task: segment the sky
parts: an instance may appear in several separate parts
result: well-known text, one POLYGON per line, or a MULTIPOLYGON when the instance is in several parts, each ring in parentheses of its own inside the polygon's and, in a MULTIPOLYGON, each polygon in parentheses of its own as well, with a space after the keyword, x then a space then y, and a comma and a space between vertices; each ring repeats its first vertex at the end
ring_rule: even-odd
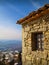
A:
POLYGON ((23 18, 31 12, 38 9, 39 8, 46 4, 49 4, 49 0, 0 0, 0 40, 22 40, 22 26, 17 24, 16 25, 17 20, 20 20, 18 19, 23 18))

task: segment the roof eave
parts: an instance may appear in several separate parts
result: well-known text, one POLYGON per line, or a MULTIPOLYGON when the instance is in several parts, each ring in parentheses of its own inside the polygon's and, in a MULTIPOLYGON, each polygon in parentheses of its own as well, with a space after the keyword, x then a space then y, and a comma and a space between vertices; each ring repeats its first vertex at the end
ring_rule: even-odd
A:
POLYGON ((40 8, 36 11, 33 12, 24 18, 19 20, 18 20, 16 24, 23 24, 30 21, 35 20, 42 16, 47 14, 48 12, 49 14, 49 5, 45 5, 44 7, 40 8), (46 7, 47 7, 47 8, 46 9, 46 7), (39 14, 39 12, 40 12, 40 13, 39 14))

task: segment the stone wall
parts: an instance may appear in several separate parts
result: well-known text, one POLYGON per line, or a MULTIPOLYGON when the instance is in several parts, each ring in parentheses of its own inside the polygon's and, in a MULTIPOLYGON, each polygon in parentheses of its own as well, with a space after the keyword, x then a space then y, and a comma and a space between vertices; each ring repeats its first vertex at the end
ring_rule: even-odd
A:
POLYGON ((49 65, 49 14, 45 15, 47 16, 42 17, 37 20, 30 22, 27 23, 22 25, 22 59, 23 65, 49 65), (44 44, 43 46, 44 50, 42 51, 37 51, 39 50, 35 51, 32 51, 31 38, 31 33, 34 32, 39 32, 42 31, 44 36, 43 40, 44 44))

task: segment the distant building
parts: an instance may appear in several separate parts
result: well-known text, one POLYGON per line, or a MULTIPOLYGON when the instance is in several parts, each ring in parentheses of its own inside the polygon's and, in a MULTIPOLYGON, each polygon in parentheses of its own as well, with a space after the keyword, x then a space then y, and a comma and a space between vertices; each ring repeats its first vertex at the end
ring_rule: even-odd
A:
POLYGON ((18 22, 17 20, 17 24, 21 24, 22 26, 22 64, 25 65, 49 65, 49 4, 48 4, 44 5, 44 6, 40 8, 36 11, 31 12, 29 15, 24 18, 19 20, 18 22))

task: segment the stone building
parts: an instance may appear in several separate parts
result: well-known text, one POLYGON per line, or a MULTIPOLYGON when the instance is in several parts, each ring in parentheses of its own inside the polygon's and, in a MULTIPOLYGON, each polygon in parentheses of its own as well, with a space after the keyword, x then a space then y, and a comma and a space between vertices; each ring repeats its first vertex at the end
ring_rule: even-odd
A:
POLYGON ((49 4, 48 4, 44 5, 44 6, 40 8, 36 11, 31 12, 29 15, 24 18, 21 19, 17 21, 17 24, 21 24, 22 26, 22 64, 25 65, 49 65, 49 4))

